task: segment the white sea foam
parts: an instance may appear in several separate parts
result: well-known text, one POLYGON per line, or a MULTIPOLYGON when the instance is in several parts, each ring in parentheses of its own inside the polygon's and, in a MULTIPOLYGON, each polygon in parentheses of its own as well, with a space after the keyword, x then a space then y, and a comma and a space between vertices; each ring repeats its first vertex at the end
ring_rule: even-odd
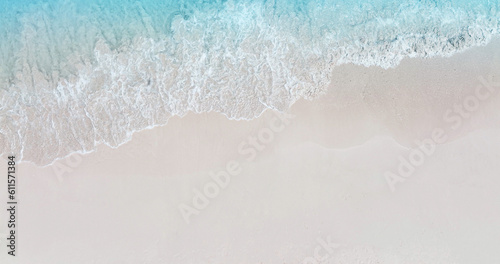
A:
POLYGON ((267 109, 284 111, 300 98, 312 99, 322 94, 330 83, 330 73, 336 65, 347 63, 388 68, 397 66, 404 57, 448 56, 474 46, 484 45, 500 32, 497 4, 476 10, 439 8, 430 4, 398 4, 387 6, 360 5, 354 8, 338 5, 316 7, 308 5, 306 13, 286 13, 275 16, 269 3, 236 3, 229 1, 222 10, 210 15, 202 12, 193 12, 187 16, 180 11, 165 19, 166 33, 155 30, 152 20, 143 9, 139 8, 142 23, 133 26, 145 34, 134 36, 118 45, 113 39, 113 31, 97 33, 100 25, 85 24, 81 27, 59 30, 62 26, 39 26, 60 23, 61 18, 46 18, 42 9, 22 18, 22 31, 18 40, 21 46, 15 53, 16 61, 2 64, 2 81, 0 92, 0 146, 5 154, 15 154, 24 160, 46 165, 75 151, 86 152, 93 151, 101 142, 114 148, 129 140, 134 132, 166 123, 171 116, 214 111, 222 113, 232 119, 252 119, 267 109), (54 43, 50 36, 65 34, 75 32, 60 39, 69 43, 54 43))

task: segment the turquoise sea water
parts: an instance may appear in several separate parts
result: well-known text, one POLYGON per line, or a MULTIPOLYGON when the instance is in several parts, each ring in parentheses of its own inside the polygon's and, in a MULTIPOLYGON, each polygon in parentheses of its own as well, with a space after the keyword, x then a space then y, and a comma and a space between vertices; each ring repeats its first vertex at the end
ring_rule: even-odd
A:
POLYGON ((335 1, 331 0, 303 1, 251 1, 247 0, 219 1, 147 1, 89 0, 20 1, 4 0, 0 4, 0 146, 5 153, 14 153, 38 164, 47 164, 74 151, 91 151, 100 143, 117 146, 128 140, 134 131, 166 123, 171 115, 182 115, 189 111, 199 112, 218 111, 232 118, 253 118, 266 109, 284 110, 300 98, 313 98, 324 92, 330 81, 330 72, 336 65, 347 63, 387 68, 394 67, 405 57, 449 56, 473 46, 484 45, 500 32, 500 1, 418 1, 414 0, 392 1, 335 1))

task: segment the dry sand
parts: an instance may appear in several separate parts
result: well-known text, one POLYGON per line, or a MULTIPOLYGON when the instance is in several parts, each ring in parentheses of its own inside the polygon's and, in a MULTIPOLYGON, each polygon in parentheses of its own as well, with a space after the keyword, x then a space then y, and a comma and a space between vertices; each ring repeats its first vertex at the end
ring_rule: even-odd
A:
MULTIPOLYGON (((48 167, 41 168, 25 163, 18 164, 19 186, 19 230, 17 263, 29 264, 132 263, 454 263, 500 263, 500 182, 498 161, 500 157, 500 85, 490 92, 480 81, 480 77, 500 83, 500 40, 485 47, 478 47, 450 58, 406 59, 398 68, 387 70, 350 65, 338 66, 333 73, 333 81, 327 94, 317 100, 297 102, 285 116, 269 111, 253 121, 233 121, 217 113, 193 114, 173 119, 165 126, 136 133, 131 141, 115 150, 102 145, 95 153, 83 155, 75 154, 48 167), (415 140, 433 140, 433 131, 440 129, 444 140, 432 148, 404 179, 398 171, 402 160, 416 160, 415 140), (476 91, 480 92, 479 104, 465 107, 464 117, 452 112, 444 116, 454 105, 473 104, 476 91), (227 183, 219 176, 219 186, 211 174, 230 175, 227 183), (392 173, 392 186, 387 180, 388 171, 392 173)), ((9 263, 13 260, 0 253, 0 263, 9 263)), ((4 209, 0 216, 1 223, 6 223, 7 215, 4 209)), ((6 190, 6 181, 0 181, 0 190, 6 190)), ((0 224, 0 233, 6 233, 6 224, 0 224)), ((6 162, 1 161, 0 171, 6 171, 6 162)))

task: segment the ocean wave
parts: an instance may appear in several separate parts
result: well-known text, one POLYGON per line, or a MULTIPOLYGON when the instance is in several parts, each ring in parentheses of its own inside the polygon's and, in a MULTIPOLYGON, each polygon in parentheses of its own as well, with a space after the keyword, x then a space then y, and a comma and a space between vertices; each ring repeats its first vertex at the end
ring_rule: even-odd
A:
POLYGON ((42 1, 5 1, 0 20, 0 52, 0 146, 4 154, 15 154, 23 160, 44 166, 71 153, 93 151, 99 143, 116 147, 129 140, 134 132, 164 124, 174 115, 181 116, 187 113, 220 112, 232 119, 252 119, 267 109, 284 111, 300 98, 313 99, 325 92, 331 80, 330 73, 335 66, 346 63, 387 68, 396 67, 403 58, 449 56, 472 47, 486 44, 500 32, 500 14, 498 1, 307 1, 111 1, 42 1))

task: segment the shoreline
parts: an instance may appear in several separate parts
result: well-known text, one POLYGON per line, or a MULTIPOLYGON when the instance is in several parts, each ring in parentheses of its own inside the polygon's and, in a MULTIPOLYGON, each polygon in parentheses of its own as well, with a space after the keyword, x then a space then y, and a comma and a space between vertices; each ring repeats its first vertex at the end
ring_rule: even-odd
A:
MULTIPOLYGON (((284 116, 267 110, 258 118, 248 121, 233 121, 218 113, 192 114, 170 118, 167 125, 134 133, 131 140, 117 148, 100 145, 94 153, 75 154, 44 167, 25 162, 18 164, 19 182, 19 254, 18 263, 64 263, 85 264, 100 261, 118 263, 305 263, 313 261, 318 247, 329 262, 356 263, 363 261, 377 263, 488 263, 492 259, 500 261, 500 255, 495 247, 500 241, 500 216, 498 212, 500 181, 497 176, 500 153, 500 75, 500 42, 449 58, 404 61, 399 68, 388 70, 350 65, 336 67, 328 94, 314 101, 299 100, 284 116), (448 140, 429 149, 428 143, 415 148, 415 140, 435 139, 433 130, 443 128, 448 140), (499 87, 487 95, 479 80, 477 76, 493 76, 499 87), (478 101, 478 106, 464 107, 469 118, 456 119, 455 106, 478 101), (443 118, 451 110, 451 121, 443 118)), ((7 181, 0 181, 0 189, 7 190, 7 181)), ((0 171, 6 171, 6 162, 0 162, 0 171)), ((0 233, 6 234, 6 225, 0 225, 0 233)), ((3 254, 0 261, 10 263, 3 254)))
MULTIPOLYGON (((380 109, 380 105, 376 106, 374 100, 388 100, 387 95, 400 96, 395 98, 400 100, 406 96, 396 89, 388 90, 378 84, 373 88, 363 89, 362 85, 368 86, 368 79, 384 80, 392 86, 396 83, 401 83, 401 76, 406 76, 411 82, 419 84, 410 89, 406 88, 408 93, 418 96, 435 95, 445 98, 451 94, 459 101, 464 92, 476 85, 468 79, 469 86, 455 82, 448 76, 447 81, 439 80, 434 72, 439 72, 439 68, 445 68, 447 64, 458 64, 462 61, 474 61, 481 63, 473 66, 481 69, 475 72, 487 71, 484 67, 490 67, 491 63, 484 63, 484 61, 492 61, 493 59, 487 57, 490 52, 500 49, 500 38, 495 38, 485 46, 473 47, 449 57, 417 58, 405 58, 396 68, 385 69, 373 66, 369 67, 351 64, 335 66, 332 72, 332 80, 326 93, 314 99, 299 99, 292 104, 287 111, 281 113, 293 112, 296 108, 312 108, 307 105, 317 104, 337 110, 341 110, 349 105, 358 103, 359 108, 354 110, 370 107, 379 107, 375 110, 377 115, 387 115, 394 120, 395 116, 386 109, 380 109), (424 85, 417 79, 409 77, 407 72, 416 71, 427 66, 435 68, 427 71, 435 81, 440 82, 449 89, 445 91, 437 91, 441 94, 432 94, 428 87, 434 87, 434 83, 424 85), (356 76, 370 76, 355 84, 350 83, 356 76), (359 97, 365 94, 371 94, 371 102, 359 97), (454 90, 449 88, 462 86, 461 90, 454 90), (482 60, 473 58, 481 56, 482 60), (350 79, 345 77, 351 75, 350 79)), ((161 128, 169 125, 171 119, 180 118, 191 115, 222 115, 230 121, 241 122, 250 122, 261 117, 267 112, 276 111, 271 109, 266 109, 253 119, 237 118, 230 118, 226 114, 213 111, 206 113, 199 113, 189 112, 181 116, 172 116, 163 124, 154 125, 131 133, 127 140, 112 148, 117 149, 133 140, 134 135, 149 130, 161 128)), ((95 152, 101 145, 106 144, 101 142, 94 149, 85 152, 79 151, 72 152, 62 157, 57 158, 47 165, 39 165, 33 161, 21 161, 43 167, 47 167, 72 155, 84 155, 95 152)), ((471 67, 457 66, 462 68, 461 72, 470 75, 471 67)), ((397 140, 407 147, 413 144, 406 139, 397 140)), ((385 124, 389 130, 395 130, 394 125, 385 124)), ((454 77, 462 78, 461 74, 455 73, 454 77)), ((500 70, 498 64, 495 68, 488 71, 500 70)), ((414 105, 409 107, 422 107, 422 101, 420 105, 414 105)), ((367 113, 363 113, 363 118, 367 118, 367 113)), ((494 78, 500 78, 497 74, 494 78)), ((417 118, 415 116, 406 118, 417 118)), ((496 56, 500 57, 496 51, 496 56)))

